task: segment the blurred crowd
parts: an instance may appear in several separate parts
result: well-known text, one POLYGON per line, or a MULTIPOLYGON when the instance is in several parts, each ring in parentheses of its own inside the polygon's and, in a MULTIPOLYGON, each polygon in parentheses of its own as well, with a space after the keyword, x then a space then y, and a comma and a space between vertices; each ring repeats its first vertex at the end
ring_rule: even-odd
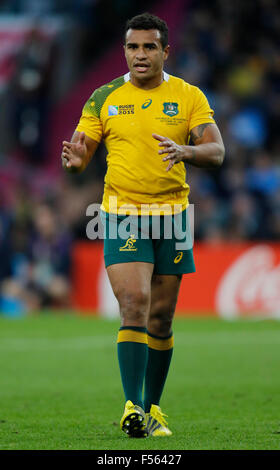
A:
POLYGON ((185 22, 178 36, 178 52, 171 57, 170 70, 187 81, 197 85, 205 92, 211 105, 215 111, 215 118, 224 139, 226 154, 224 163, 220 170, 206 171, 190 168, 188 177, 191 187, 190 199, 195 205, 195 229, 196 239, 216 241, 225 241, 259 240, 263 239, 280 240, 280 136, 277 130, 280 114, 280 8, 277 0, 238 0, 234 1, 220 0, 210 3, 206 0, 193 0, 191 9, 186 13, 185 22))
MULTIPOLYGON (((195 239, 214 243, 227 241, 266 240, 274 241, 280 238, 280 137, 277 127, 280 115, 280 9, 276 0, 216 0, 210 3, 205 0, 193 0, 187 3, 166 68, 169 73, 179 76, 203 90, 215 112, 215 118, 223 137, 226 150, 225 162, 219 170, 204 170, 187 167, 188 181, 191 187, 190 202, 195 204, 195 239)), ((106 153, 102 144, 85 174, 74 176, 48 171, 46 149, 49 98, 53 95, 53 74, 59 62, 59 43, 41 34, 34 28, 28 37, 24 47, 17 56, 15 72, 10 84, 10 102, 13 147, 6 152, 0 151, 0 310, 16 314, 51 306, 64 308, 71 305, 71 256, 73 245, 77 240, 86 239, 86 207, 93 202, 101 202, 106 164, 106 153)), ((108 7, 114 7, 120 19, 140 11, 129 11, 130 2, 122 1, 83 1, 82 5, 99 9, 90 18, 109 32, 113 25, 106 22, 108 7)), ((93 55, 86 33, 82 52, 86 66, 94 65, 90 59, 93 55)), ((50 10, 65 2, 35 2, 49 5, 50 10)), ((24 3, 32 6, 32 1, 13 1, 15 9, 24 3)), ((57 161, 60 166, 60 154, 57 161)))

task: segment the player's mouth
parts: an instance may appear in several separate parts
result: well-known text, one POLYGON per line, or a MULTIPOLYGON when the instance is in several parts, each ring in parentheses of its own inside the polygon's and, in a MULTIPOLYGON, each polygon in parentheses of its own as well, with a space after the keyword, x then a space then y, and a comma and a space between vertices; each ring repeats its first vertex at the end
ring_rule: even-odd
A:
POLYGON ((149 68, 150 66, 147 64, 137 63, 134 65, 134 69, 138 72, 142 73, 146 72, 149 68))

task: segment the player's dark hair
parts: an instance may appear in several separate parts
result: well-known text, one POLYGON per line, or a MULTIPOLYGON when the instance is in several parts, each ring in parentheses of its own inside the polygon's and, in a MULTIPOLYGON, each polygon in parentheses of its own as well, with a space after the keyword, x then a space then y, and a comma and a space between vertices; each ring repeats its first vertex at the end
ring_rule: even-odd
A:
POLYGON ((127 33, 128 29, 143 30, 157 29, 160 33, 160 40, 163 50, 168 44, 168 29, 167 25, 165 21, 156 16, 146 12, 142 14, 135 16, 127 21, 125 31, 125 38, 127 33))

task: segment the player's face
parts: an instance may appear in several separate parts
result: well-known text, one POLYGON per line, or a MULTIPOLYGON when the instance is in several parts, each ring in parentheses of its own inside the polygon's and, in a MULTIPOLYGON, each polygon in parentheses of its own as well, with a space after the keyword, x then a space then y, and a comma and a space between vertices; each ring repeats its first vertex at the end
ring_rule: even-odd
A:
POLYGON ((126 42, 124 47, 127 64, 130 71, 131 82, 137 86, 145 88, 152 88, 159 85, 162 80, 162 74, 164 62, 167 58, 169 53, 169 45, 163 50, 160 40, 160 33, 157 29, 145 30, 138 30, 128 29, 126 36, 126 42))

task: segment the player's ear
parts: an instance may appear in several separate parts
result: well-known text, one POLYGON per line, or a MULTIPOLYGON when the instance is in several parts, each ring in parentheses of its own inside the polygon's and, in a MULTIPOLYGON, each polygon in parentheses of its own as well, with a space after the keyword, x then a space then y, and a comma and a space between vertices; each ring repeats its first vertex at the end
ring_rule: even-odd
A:
POLYGON ((170 49, 170 45, 167 45, 164 49, 163 51, 164 55, 164 60, 168 60, 167 59, 169 55, 170 49))

